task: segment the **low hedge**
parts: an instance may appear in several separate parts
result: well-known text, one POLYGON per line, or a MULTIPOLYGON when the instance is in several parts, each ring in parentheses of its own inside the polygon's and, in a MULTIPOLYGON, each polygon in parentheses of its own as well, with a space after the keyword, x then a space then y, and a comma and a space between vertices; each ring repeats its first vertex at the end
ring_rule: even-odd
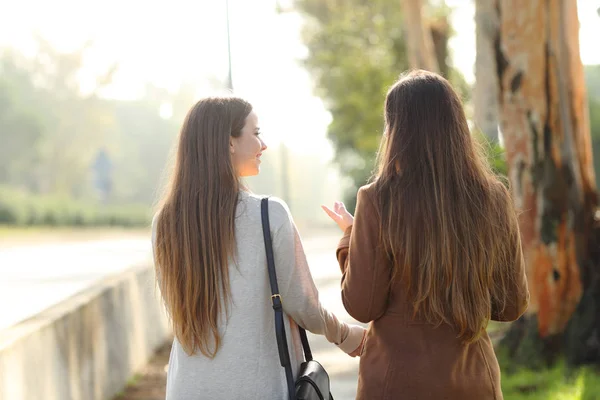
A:
POLYGON ((63 196, 45 195, 35 195, 4 186, 0 186, 0 224, 19 226, 78 226, 82 227, 101 226, 136 227, 148 226, 151 219, 151 211, 149 206, 137 204, 121 205, 106 205, 74 200, 63 196))

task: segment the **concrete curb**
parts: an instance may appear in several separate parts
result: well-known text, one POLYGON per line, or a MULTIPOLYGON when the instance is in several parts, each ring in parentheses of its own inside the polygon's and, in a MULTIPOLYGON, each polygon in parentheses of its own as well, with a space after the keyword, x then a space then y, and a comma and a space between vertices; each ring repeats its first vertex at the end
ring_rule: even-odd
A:
POLYGON ((103 281, 28 320, 0 332, 0 400, 110 400, 125 387, 128 379, 147 363, 157 348, 171 336, 168 321, 154 285, 154 270, 151 265, 133 266, 124 272, 103 281))

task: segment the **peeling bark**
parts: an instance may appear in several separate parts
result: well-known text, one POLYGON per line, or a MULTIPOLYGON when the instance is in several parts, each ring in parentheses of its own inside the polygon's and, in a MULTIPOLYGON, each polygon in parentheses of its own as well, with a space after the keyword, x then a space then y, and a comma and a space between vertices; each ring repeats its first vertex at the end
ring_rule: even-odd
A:
MULTIPOLYGON (((547 361, 564 352, 568 361, 574 364, 600 360, 600 263, 598 256, 598 224, 594 217, 598 204, 593 168, 584 76, 579 51, 577 8, 576 0, 531 0, 524 2, 517 0, 495 0, 499 18, 499 26, 494 43, 501 127, 505 141, 510 182, 516 204, 521 212, 520 221, 532 303, 525 318, 536 323, 524 324, 535 332, 545 354, 539 356, 547 361)), ((513 334, 508 336, 512 353, 519 354, 525 342, 513 334)))

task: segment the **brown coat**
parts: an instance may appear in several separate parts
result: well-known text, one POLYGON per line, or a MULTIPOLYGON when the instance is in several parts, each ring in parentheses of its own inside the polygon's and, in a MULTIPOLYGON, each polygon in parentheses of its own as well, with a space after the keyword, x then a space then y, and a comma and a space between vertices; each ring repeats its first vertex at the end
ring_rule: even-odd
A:
MULTIPOLYGON (((371 321, 360 362, 357 400, 393 399, 428 400, 476 400, 503 400, 500 384, 500 369, 489 337, 486 332, 478 341, 471 344, 462 344, 454 330, 447 324, 437 328, 423 321, 413 320, 410 301, 401 282, 389 288, 391 264, 377 241, 381 220, 375 199, 376 193, 371 185, 359 189, 354 226, 347 229, 337 248, 337 256, 342 272, 342 299, 347 312, 357 320, 366 323, 371 321)), ((523 262, 514 266, 515 286, 507 296, 507 305, 502 316, 493 309, 491 318, 502 321, 515 320, 526 310, 529 299, 529 295, 523 262)))

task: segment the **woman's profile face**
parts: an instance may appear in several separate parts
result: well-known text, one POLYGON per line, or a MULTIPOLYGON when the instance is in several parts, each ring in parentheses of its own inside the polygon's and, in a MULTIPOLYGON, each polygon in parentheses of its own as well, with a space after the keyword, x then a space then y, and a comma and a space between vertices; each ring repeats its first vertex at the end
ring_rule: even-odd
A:
POLYGON ((258 124, 258 118, 255 112, 253 111, 246 117, 244 126, 239 137, 230 137, 230 149, 233 165, 238 176, 245 177, 259 174, 262 152, 268 148, 260 136, 260 130, 258 124))

